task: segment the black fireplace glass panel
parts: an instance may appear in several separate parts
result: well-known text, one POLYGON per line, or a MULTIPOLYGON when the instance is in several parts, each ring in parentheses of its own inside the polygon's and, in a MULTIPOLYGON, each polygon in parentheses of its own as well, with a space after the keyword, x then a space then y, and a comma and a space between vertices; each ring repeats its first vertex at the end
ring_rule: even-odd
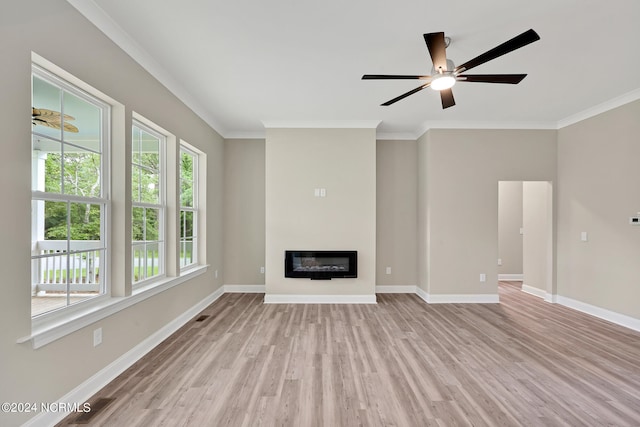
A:
POLYGON ((307 251, 285 251, 285 277, 298 278, 306 278, 318 280, 336 278, 357 278, 357 251, 307 251))

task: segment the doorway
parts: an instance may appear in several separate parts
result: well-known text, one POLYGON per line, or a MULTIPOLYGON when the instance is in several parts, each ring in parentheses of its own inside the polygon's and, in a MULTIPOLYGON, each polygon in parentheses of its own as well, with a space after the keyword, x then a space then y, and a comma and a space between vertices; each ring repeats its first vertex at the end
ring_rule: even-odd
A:
POLYGON ((498 181, 498 281, 520 282, 523 291, 551 302, 555 293, 553 279, 553 192, 552 183, 547 181, 498 181))

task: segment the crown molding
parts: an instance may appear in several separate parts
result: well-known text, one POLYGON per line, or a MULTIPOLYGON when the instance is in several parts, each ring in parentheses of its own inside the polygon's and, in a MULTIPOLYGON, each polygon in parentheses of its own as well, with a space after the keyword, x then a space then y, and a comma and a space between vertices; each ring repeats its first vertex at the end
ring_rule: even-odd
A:
POLYGON ((428 131, 434 129, 484 129, 507 130, 557 130, 557 122, 551 121, 463 121, 426 121, 417 130, 415 134, 417 139, 424 135, 428 131))
POLYGON ((99 6, 92 0, 65 0, 74 8, 101 31, 119 47, 170 91, 197 115, 201 118, 220 135, 224 136, 221 126, 206 109, 195 99, 193 95, 182 86, 174 77, 155 61, 152 56, 139 46, 131 36, 125 31, 99 6))
POLYGON ((224 138, 229 140, 234 139, 266 139, 266 133, 263 129, 259 131, 230 131, 225 134, 224 138))
POLYGON ((357 129, 376 129, 382 121, 380 120, 263 120, 262 123, 266 129, 275 128, 286 128, 290 129, 305 128, 311 129, 318 128, 357 129))
POLYGON ((626 94, 624 94, 585 110, 558 121, 557 125, 557 129, 563 128, 595 116, 640 99, 640 88, 626 94))
POLYGON ((411 132, 377 132, 376 139, 379 140, 409 140, 413 141, 417 140, 416 134, 411 132))

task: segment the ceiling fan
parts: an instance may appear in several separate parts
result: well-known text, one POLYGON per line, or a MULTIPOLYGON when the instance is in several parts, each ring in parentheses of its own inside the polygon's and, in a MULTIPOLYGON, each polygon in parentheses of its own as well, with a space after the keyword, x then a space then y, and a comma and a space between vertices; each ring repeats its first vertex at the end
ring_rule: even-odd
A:
POLYGON ((59 112, 41 108, 32 107, 32 125, 40 125, 57 129, 61 129, 62 118, 64 118, 64 123, 62 127, 66 132, 78 133, 79 129, 75 126, 67 122, 70 120, 75 120, 75 118, 65 114, 63 115, 59 112))
POLYGON ((523 33, 476 57, 458 66, 446 57, 446 51, 447 43, 443 32, 429 33, 423 35, 433 63, 433 67, 430 75, 363 75, 362 80, 403 80, 407 79, 426 80, 427 82, 416 88, 380 105, 388 106, 428 87, 440 92, 443 109, 454 106, 455 102, 451 88, 458 81, 489 83, 518 84, 527 74, 462 74, 467 71, 482 64, 525 46, 540 39, 539 35, 531 28, 523 33))

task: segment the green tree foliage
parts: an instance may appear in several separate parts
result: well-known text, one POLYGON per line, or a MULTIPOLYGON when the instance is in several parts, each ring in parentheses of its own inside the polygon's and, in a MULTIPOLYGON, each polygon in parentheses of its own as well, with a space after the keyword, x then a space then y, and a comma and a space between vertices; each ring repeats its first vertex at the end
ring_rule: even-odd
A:
MULTIPOLYGON (((88 152, 68 153, 64 155, 56 153, 48 153, 45 163, 45 192, 71 194, 86 197, 100 197, 100 155, 88 152)), ((52 240, 100 240, 100 220, 101 214, 99 205, 88 203, 71 203, 47 201, 45 205, 45 239, 52 240), (67 225, 67 216, 70 220, 67 225)))
POLYGON ((193 193, 194 189, 193 180, 193 176, 194 156, 183 152, 180 158, 181 162, 180 167, 180 181, 181 185, 180 202, 181 206, 188 207, 193 207, 193 193))

